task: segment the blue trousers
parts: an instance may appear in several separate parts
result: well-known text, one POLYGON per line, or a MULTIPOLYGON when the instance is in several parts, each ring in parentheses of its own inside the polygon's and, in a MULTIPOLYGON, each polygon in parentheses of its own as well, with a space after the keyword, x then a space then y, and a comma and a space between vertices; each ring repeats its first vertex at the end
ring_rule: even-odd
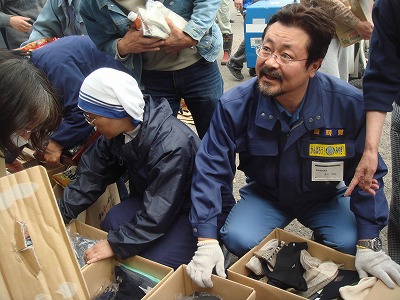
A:
POLYGON ((247 252, 252 248, 257 245, 272 231, 276 228, 283 228, 296 218, 300 223, 314 231, 314 234, 321 238, 321 242, 327 246, 348 254, 355 254, 357 241, 358 242, 356 221, 354 215, 350 209, 350 198, 343 196, 346 188, 341 188, 338 192, 336 196, 328 201, 325 199, 315 205, 306 207, 295 212, 291 212, 283 207, 277 202, 268 200, 258 188, 256 183, 252 182, 245 186, 240 191, 241 198, 230 212, 223 227, 220 232, 222 240, 229 251, 239 257, 243 256, 247 252))
POLYGON ((186 104, 192 115, 199 137, 202 138, 206 132, 209 126, 213 112, 218 101, 223 93, 223 80, 216 61, 209 62, 202 58, 194 64, 186 68, 175 71, 149 71, 143 70, 141 80, 144 87, 144 93, 149 94, 155 99, 165 97, 168 101, 172 109, 174 115, 176 116, 180 107, 180 103, 182 98, 184 99, 186 104))
MULTIPOLYGON (((138 254, 146 258, 171 267, 175 269, 179 267, 182 264, 188 264, 193 256, 197 248, 197 238, 193 235, 191 223, 189 221, 189 212, 177 216, 175 221, 168 229, 166 233, 147 249, 138 254)), ((127 199, 110 209, 100 227, 105 231, 118 230, 120 225, 125 222, 131 222, 139 209, 137 202, 131 199, 127 199)))

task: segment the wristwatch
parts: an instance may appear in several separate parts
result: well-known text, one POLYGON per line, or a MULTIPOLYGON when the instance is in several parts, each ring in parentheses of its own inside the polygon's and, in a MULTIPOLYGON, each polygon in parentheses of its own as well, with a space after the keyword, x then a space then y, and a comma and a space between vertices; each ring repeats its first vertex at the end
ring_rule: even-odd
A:
POLYGON ((368 240, 359 240, 358 242, 358 246, 364 247, 372 250, 376 252, 381 250, 382 248, 382 242, 380 238, 378 237, 376 237, 376 238, 368 240))

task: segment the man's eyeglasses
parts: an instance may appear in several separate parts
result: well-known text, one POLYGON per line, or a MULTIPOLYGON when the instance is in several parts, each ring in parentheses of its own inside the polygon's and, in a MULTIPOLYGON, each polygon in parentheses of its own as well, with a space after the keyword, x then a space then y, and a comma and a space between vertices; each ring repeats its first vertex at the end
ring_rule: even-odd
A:
POLYGON ((96 116, 94 119, 90 119, 92 118, 85 112, 83 112, 83 116, 84 116, 86 122, 92 126, 95 126, 94 123, 100 116, 96 116))
POLYGON ((270 49, 261 45, 259 45, 255 48, 256 50, 256 55, 261 58, 263 58, 267 60, 273 57, 275 60, 279 65, 283 64, 287 64, 298 61, 304 61, 308 59, 309 58, 301 59, 294 59, 289 56, 290 55, 285 54, 277 55, 273 53, 270 49))

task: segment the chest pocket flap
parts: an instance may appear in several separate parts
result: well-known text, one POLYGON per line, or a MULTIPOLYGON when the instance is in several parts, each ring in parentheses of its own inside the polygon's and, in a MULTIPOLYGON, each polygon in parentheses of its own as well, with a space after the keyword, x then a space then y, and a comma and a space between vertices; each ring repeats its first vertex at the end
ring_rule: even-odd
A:
POLYGON ((279 152, 279 148, 278 141, 273 139, 267 139, 269 140, 261 139, 251 139, 243 137, 236 140, 236 151, 239 153, 247 152, 247 154, 258 156, 277 156, 279 152))

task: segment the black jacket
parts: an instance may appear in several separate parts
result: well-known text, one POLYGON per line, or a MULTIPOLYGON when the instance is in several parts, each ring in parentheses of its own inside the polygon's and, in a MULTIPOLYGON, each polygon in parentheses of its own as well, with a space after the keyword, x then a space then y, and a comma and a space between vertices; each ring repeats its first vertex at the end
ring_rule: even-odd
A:
POLYGON ((122 224, 118 231, 109 231, 108 240, 115 254, 122 259, 138 254, 166 232, 171 224, 180 213, 189 211, 191 206, 190 191, 195 155, 200 143, 198 136, 183 123, 173 116, 169 104, 165 99, 153 100, 148 96, 144 96, 146 102, 142 125, 137 135, 130 143, 124 144, 123 134, 107 141, 102 135, 83 155, 77 169, 77 180, 69 185, 64 191, 63 199, 59 201, 60 210, 65 222, 68 222, 90 206, 105 190, 108 185, 116 181, 127 169, 129 176, 130 197, 127 201, 137 201, 141 208, 131 222, 122 224))

